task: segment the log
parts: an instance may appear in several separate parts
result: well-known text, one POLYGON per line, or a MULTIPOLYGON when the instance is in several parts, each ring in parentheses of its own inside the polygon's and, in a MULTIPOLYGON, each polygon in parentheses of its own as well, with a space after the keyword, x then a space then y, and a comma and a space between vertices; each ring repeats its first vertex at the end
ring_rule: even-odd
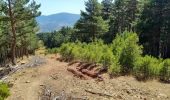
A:
POLYGON ((77 60, 75 61, 71 61, 73 62, 68 63, 68 66, 70 66, 77 63, 81 63, 81 61, 77 60))
POLYGON ((86 69, 91 70, 96 67, 98 66, 96 64, 92 64, 86 69))
POLYGON ((106 67, 104 67, 99 70, 99 74, 102 74, 108 71, 108 68, 106 67))
POLYGON ((87 75, 93 78, 97 78, 97 81, 104 81, 104 80, 100 74, 100 72, 97 72, 93 70, 90 71, 86 69, 84 69, 83 68, 82 73, 87 75))
POLYGON ((91 63, 84 63, 84 64, 80 66, 80 71, 84 70, 82 69, 86 69, 91 65, 93 64, 91 63))
POLYGON ((81 62, 76 66, 78 67, 82 66, 85 62, 81 62))
POLYGON ((80 72, 75 69, 71 68, 67 68, 68 71, 81 78, 86 80, 89 79, 87 76, 80 72))
POLYGON ((94 78, 98 77, 98 73, 93 71, 90 71, 86 69, 82 69, 82 73, 87 75, 93 78, 94 78))

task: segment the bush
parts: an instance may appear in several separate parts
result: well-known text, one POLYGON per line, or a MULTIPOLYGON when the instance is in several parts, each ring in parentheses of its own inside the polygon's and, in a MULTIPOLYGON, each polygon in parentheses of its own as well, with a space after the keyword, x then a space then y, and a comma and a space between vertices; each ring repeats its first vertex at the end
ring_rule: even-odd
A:
POLYGON ((101 63, 104 67, 108 67, 109 71, 110 69, 110 73, 112 72, 116 74, 118 74, 120 72, 120 68, 116 68, 116 67, 120 67, 118 61, 114 55, 113 56, 112 49, 111 50, 110 46, 104 44, 103 41, 99 40, 88 44, 84 43, 79 43, 81 42, 75 43, 71 43, 63 44, 60 49, 60 53, 64 59, 71 60, 81 60, 85 62, 94 63, 101 63))
POLYGON ((167 59, 163 61, 162 66, 163 66, 160 72, 160 80, 166 82, 170 82, 170 59, 167 59))
POLYGON ((111 63, 114 63, 115 59, 116 59, 114 55, 113 55, 111 50, 107 49, 106 48, 105 52, 103 52, 102 56, 101 54, 100 63, 101 63, 105 66, 109 66, 113 64, 111 63))
POLYGON ((133 70, 134 74, 138 80, 145 80, 149 79, 158 78, 159 76, 160 70, 162 66, 161 61, 162 60, 159 60, 156 58, 150 56, 147 56, 139 58, 135 64, 135 66, 133 70))
POLYGON ((0 100, 5 100, 5 98, 7 98, 10 94, 9 93, 9 89, 7 85, 3 83, 0 83, 0 100))
POLYGON ((54 54, 59 52, 59 48, 51 48, 53 49, 49 49, 46 51, 50 54, 54 54))
POLYGON ((136 33, 128 32, 124 32, 123 34, 119 35, 117 35, 115 39, 111 45, 114 56, 115 54, 118 60, 119 58, 120 65, 122 66, 121 70, 123 74, 128 74, 133 71, 134 64, 141 55, 142 53, 142 46, 138 45, 139 39, 136 33))
POLYGON ((111 49, 105 49, 105 51, 104 51, 102 56, 100 60, 102 60, 99 62, 103 64, 103 65, 108 67, 108 70, 111 75, 118 76, 121 71, 121 67, 120 67, 118 59, 114 56, 111 49))
POLYGON ((72 54, 71 56, 72 50, 72 45, 75 45, 72 43, 67 43, 69 44, 64 44, 61 46, 59 51, 63 58, 67 60, 69 60, 73 59, 72 54))
POLYGON ((113 63, 109 66, 108 71, 110 74, 110 75, 115 76, 119 76, 121 71, 121 65, 120 67, 119 63, 115 62, 116 63, 113 63))

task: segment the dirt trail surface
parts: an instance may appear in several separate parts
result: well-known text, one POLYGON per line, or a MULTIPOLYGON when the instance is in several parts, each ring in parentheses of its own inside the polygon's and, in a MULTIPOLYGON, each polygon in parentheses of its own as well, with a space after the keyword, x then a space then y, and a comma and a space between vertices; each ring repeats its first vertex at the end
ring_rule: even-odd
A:
MULTIPOLYGON (((33 67, 35 66, 32 62, 37 62, 38 57, 34 57, 33 59, 29 65, 33 65, 31 67, 27 67, 15 73, 8 77, 7 81, 8 81, 13 85, 11 88, 11 96, 6 100, 170 100, 170 84, 166 84, 155 81, 141 82, 137 81, 132 77, 126 77, 124 76, 116 78, 110 79, 108 74, 103 74, 102 76, 104 80, 99 82, 94 79, 86 80, 82 80, 76 77, 71 73, 67 71, 68 65, 68 63, 56 60, 56 55, 48 55, 50 56, 46 56, 40 57, 47 63, 36 65, 38 67, 33 67)), ((38 62, 42 62, 40 61, 38 60, 38 62)))

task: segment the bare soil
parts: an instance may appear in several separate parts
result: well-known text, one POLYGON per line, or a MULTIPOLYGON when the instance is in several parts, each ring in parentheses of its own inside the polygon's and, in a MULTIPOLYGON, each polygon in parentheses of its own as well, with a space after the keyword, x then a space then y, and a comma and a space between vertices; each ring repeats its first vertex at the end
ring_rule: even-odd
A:
POLYGON ((42 56, 46 61, 47 62, 36 67, 32 66, 33 67, 27 67, 11 75, 7 78, 7 81, 11 84, 12 84, 10 97, 6 100, 170 100, 170 84, 167 84, 159 82, 155 80, 153 80, 145 82, 140 82, 138 81, 134 78, 130 76, 123 76, 116 78, 112 78, 111 80, 108 74, 103 74, 102 76, 104 80, 102 81, 98 81, 97 79, 93 79, 83 80, 75 76, 70 72, 66 69, 70 67, 67 62, 61 62, 55 59, 59 57, 58 55, 49 55, 47 56, 42 56))

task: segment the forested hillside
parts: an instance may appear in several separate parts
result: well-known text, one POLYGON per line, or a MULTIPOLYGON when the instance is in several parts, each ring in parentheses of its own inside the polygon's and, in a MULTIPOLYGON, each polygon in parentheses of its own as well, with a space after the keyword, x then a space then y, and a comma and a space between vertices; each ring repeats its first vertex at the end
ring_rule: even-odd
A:
POLYGON ((42 32, 49 32, 57 30, 59 30, 62 28, 60 27, 66 26, 73 27, 76 22, 80 17, 80 16, 79 14, 63 13, 56 13, 58 14, 54 14, 45 16, 43 15, 36 18, 37 21, 40 29, 39 32, 39 33, 42 32))

